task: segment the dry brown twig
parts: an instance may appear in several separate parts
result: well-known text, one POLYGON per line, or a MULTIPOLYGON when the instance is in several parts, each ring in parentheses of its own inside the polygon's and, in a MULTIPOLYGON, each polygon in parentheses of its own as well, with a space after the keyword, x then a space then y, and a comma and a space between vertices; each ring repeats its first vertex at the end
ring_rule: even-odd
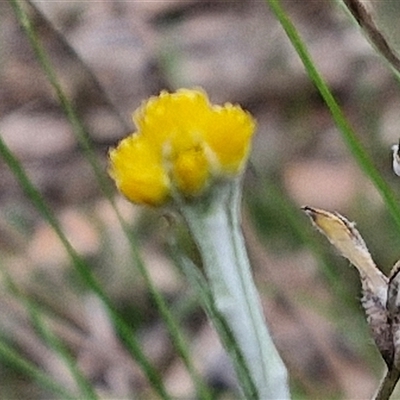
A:
POLYGON ((359 0, 343 0, 344 3, 361 28, 362 28, 371 42, 375 47, 396 71, 400 73, 400 59, 385 37, 384 35, 378 27, 368 6, 363 2, 359 0))

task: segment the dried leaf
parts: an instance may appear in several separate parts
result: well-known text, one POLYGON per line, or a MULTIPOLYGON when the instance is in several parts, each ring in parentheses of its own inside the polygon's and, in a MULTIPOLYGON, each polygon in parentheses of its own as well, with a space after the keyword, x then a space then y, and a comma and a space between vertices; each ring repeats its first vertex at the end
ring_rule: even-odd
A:
POLYGON ((382 290, 386 292, 387 289, 388 279, 376 266, 362 237, 355 227, 355 224, 347 220, 346 218, 339 214, 309 207, 302 208, 310 218, 319 231, 325 235, 328 239, 344 257, 348 259, 358 270, 361 276, 366 278, 372 286, 374 292, 382 290))
MULTIPOLYGON (((338 213, 334 213, 309 207, 303 207, 304 210, 311 219, 315 227, 328 238, 328 239, 342 255, 346 258, 358 269, 362 284, 363 293, 362 304, 367 316, 367 321, 369 325, 376 344, 388 366, 392 366, 394 353, 392 328, 391 324, 392 320, 389 316, 386 306, 388 289, 388 279, 376 266, 363 239, 354 224, 338 213)), ((397 286, 394 281, 393 286, 393 293, 396 293, 396 301, 394 301, 397 308, 397 286)), ((399 331, 399 345, 400 343, 400 329, 399 331)))

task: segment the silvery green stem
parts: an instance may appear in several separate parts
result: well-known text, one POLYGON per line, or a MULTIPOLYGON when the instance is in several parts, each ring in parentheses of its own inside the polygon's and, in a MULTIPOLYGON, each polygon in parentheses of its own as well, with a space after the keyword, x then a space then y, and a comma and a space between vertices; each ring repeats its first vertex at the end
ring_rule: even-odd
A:
POLYGON ((210 196, 189 202, 180 203, 179 208, 199 249, 216 307, 227 322, 241 350, 251 377, 257 389, 259 399, 286 399, 290 397, 287 382, 287 371, 276 349, 266 326, 260 300, 253 280, 240 225, 240 211, 241 187, 239 179, 215 185, 210 196))

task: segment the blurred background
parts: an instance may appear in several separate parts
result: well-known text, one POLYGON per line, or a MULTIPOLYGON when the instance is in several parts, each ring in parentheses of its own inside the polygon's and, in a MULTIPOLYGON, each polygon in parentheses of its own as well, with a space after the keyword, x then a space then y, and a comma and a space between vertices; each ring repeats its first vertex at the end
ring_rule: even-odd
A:
MULTIPOLYGON (((258 0, 234 1, 76 1, 67 2, 33 1, 29 12, 63 86, 86 127, 105 170, 108 148, 134 129, 130 114, 149 96, 183 87, 204 87, 213 103, 234 102, 249 110, 259 122, 250 164, 244 180, 243 225, 254 272, 270 329, 289 371, 294 399, 364 399, 372 396, 384 371, 384 364, 372 341, 359 303, 360 285, 357 272, 331 248, 324 237, 313 230, 300 207, 306 205, 339 212, 356 222, 376 262, 386 274, 400 255, 400 234, 377 191, 363 174, 343 142, 320 95, 309 80, 298 57, 266 3, 258 0)), ((0 2, 0 133, 57 214, 69 239, 91 268, 139 338, 145 352, 162 373, 168 390, 178 399, 196 399, 193 384, 173 349, 148 291, 134 265, 127 240, 108 201, 104 199, 89 164, 8 2, 0 2)), ((143 375, 122 346, 100 301, 81 284, 53 230, 42 219, 2 161, 0 165, 0 264, 22 293, 46 310, 46 321, 73 354, 76 362, 103 399, 154 398, 143 375)), ((303 37, 314 60, 379 171, 398 195, 400 183, 391 170, 391 145, 399 141, 400 99, 397 81, 340 4, 333 1, 282 1, 303 37)), ((162 212, 132 206, 116 194, 119 207, 138 239, 142 256, 152 277, 190 338, 190 350, 197 368, 222 399, 234 398, 236 388, 232 369, 191 288, 168 257, 166 242, 172 228, 162 212)), ((0 337, 17 347, 22 354, 68 388, 74 384, 56 353, 40 338, 23 303, 9 289, 9 278, 0 280, 0 337)), ((0 397, 6 399, 40 399, 52 396, 14 368, 4 359, 0 359, 0 397)), ((399 43, 398 22, 400 7, 396 2, 372 2, 377 20, 393 43, 399 43)))

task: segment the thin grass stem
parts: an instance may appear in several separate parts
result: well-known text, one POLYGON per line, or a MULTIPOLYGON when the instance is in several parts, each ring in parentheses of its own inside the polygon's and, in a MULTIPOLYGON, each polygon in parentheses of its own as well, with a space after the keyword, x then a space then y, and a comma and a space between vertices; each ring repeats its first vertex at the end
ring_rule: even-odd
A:
POLYGON ((41 313, 34 303, 27 301, 26 305, 32 320, 40 335, 45 341, 60 357, 70 372, 80 392, 80 397, 89 400, 98 400, 98 397, 93 387, 76 364, 74 359, 70 353, 61 342, 48 328, 42 318, 41 313))
POLYGON ((90 400, 97 400, 98 398, 93 388, 77 365, 75 361, 69 352, 61 342, 49 329, 43 320, 43 312, 37 303, 33 300, 28 298, 23 294, 7 271, 3 269, 3 275, 5 282, 12 293, 16 297, 20 303, 24 305, 32 319, 34 325, 47 344, 51 346, 60 357, 62 358, 74 379, 77 386, 81 392, 80 396, 90 400))
POLYGON ((44 388, 45 388, 64 399, 69 400, 77 400, 76 396, 70 393, 65 387, 58 383, 46 373, 42 371, 35 365, 20 355, 13 347, 6 343, 4 338, 0 337, 0 356, 9 363, 12 367, 26 375, 38 383, 44 388))
POLYGON ((370 156, 366 151, 360 140, 351 126, 329 88, 326 82, 318 71, 311 57, 303 40, 287 14, 282 7, 279 0, 266 0, 278 20, 281 24, 293 46, 297 52, 311 80, 315 85, 331 112, 334 121, 339 129, 343 139, 357 163, 379 192, 397 227, 400 231, 400 205, 393 191, 383 178, 381 174, 375 166, 370 156))
POLYGON ((173 344, 196 385, 199 394, 202 399, 206 400, 210 398, 211 394, 209 390, 200 377, 192 363, 187 342, 177 322, 170 311, 163 297, 153 283, 147 270, 142 260, 136 245, 137 241, 133 233, 121 215, 115 203, 114 196, 114 191, 107 176, 104 174, 104 169, 100 164, 94 152, 92 143, 75 111, 73 106, 61 87, 60 83, 43 47, 38 39, 35 31, 27 14, 21 6, 19 0, 9 0, 29 40, 39 62, 54 90, 59 100, 60 104, 72 126, 78 141, 82 147, 84 153, 94 172, 100 187, 105 196, 111 204, 125 233, 128 238, 135 263, 147 286, 153 298, 162 318, 166 325, 173 344))
POLYGON ((27 196, 45 220, 53 229, 62 243, 68 254, 71 260, 73 265, 84 283, 102 300, 114 322, 117 331, 132 356, 138 363, 158 394, 164 399, 171 399, 165 388, 160 375, 151 364, 143 352, 139 343, 125 322, 114 307, 102 287, 91 272, 90 267, 75 250, 65 235, 56 217, 48 206, 43 197, 30 180, 21 164, 12 153, 0 136, 0 155, 13 173, 19 183, 27 196))

